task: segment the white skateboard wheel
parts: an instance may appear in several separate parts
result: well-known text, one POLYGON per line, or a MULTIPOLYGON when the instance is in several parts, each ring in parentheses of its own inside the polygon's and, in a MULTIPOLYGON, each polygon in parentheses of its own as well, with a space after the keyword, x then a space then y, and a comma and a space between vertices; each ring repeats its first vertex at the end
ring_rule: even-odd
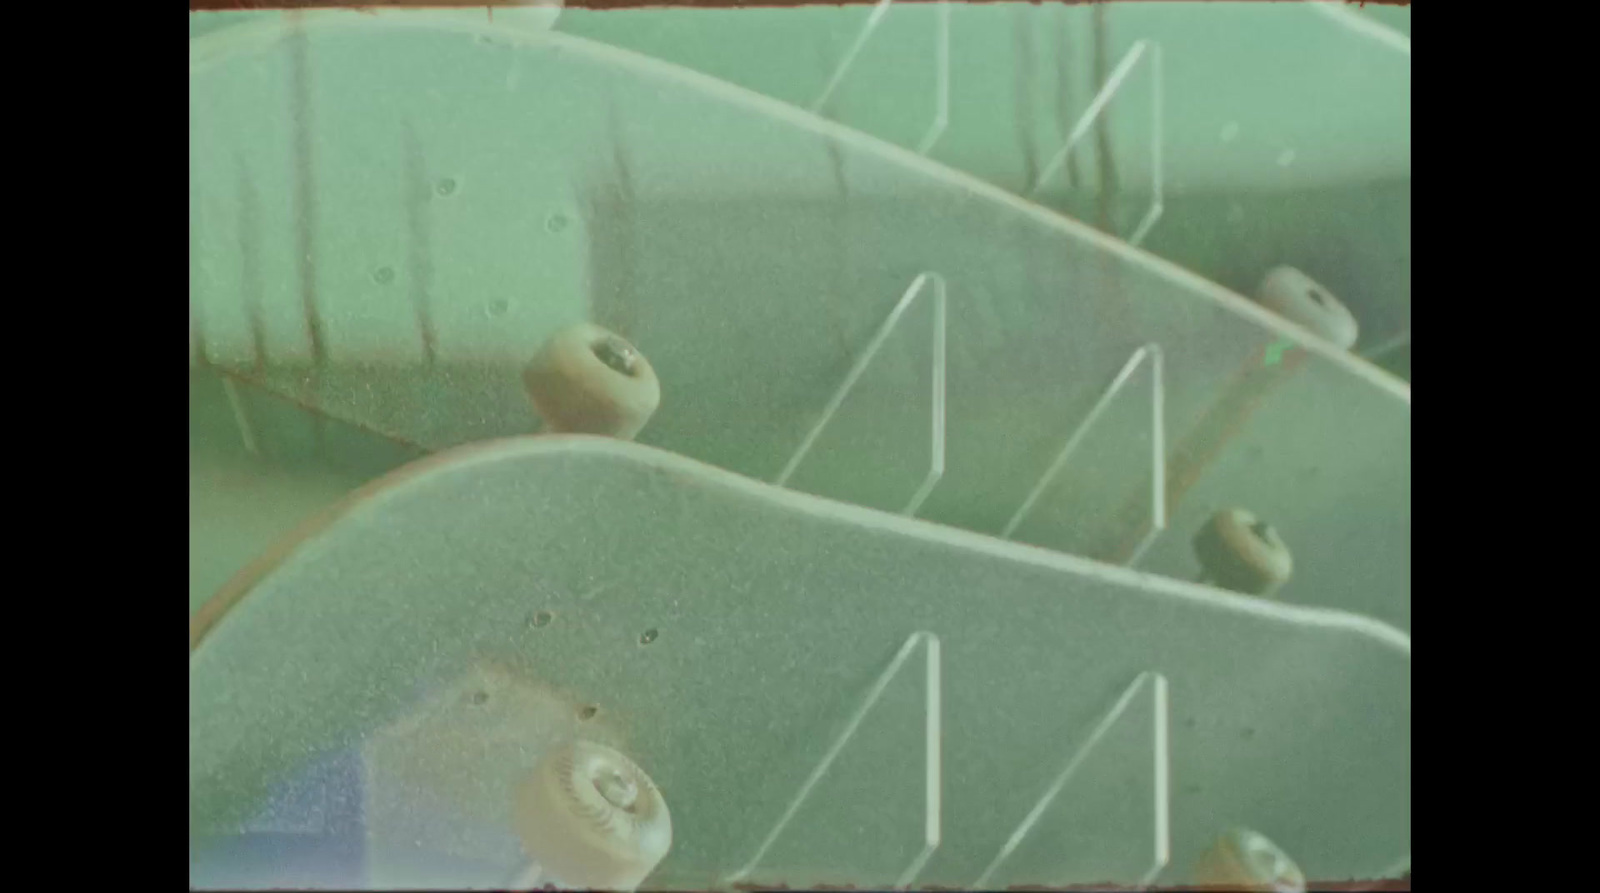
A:
POLYGON ((1283 317, 1309 330, 1343 349, 1350 349, 1355 343, 1359 333, 1357 321, 1345 304, 1304 273, 1292 267, 1284 266, 1271 270, 1265 277, 1258 290, 1258 302, 1283 317))
POLYGON ((1235 890, 1268 891, 1275 893, 1303 893, 1306 889, 1306 881, 1300 869, 1282 850, 1261 834, 1242 828, 1225 833, 1204 856, 1197 867, 1195 880, 1202 886, 1235 890))
POLYGON ((1291 578, 1293 567, 1292 555, 1277 531, 1249 511, 1233 508, 1217 512, 1194 538, 1193 545, 1197 558, 1204 569, 1203 580, 1231 590, 1254 595, 1271 595, 1291 578))
POLYGON ((547 431, 593 434, 631 440, 644 427, 660 402, 660 384, 650 364, 634 346, 619 336, 593 323, 581 323, 553 336, 523 370, 523 384, 547 431))
POLYGON ((525 782, 515 792, 514 811, 516 830, 528 855, 548 879, 564 888, 630 891, 638 887, 668 852, 672 837, 670 816, 661 794, 649 777, 625 756, 609 748, 587 741, 576 741, 545 755, 525 782))

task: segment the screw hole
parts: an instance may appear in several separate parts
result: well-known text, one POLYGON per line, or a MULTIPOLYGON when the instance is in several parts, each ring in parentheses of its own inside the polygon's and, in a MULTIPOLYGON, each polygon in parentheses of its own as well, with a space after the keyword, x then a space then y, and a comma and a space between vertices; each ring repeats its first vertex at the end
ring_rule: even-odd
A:
POLYGON ((1259 539, 1264 542, 1270 542, 1270 538, 1272 533, 1272 528, 1264 521, 1257 520, 1250 528, 1253 534, 1259 539))
POLYGON ((655 641, 658 636, 658 630, 654 628, 647 629, 640 637, 639 641, 641 645, 648 645, 655 641))
POLYGON ((632 377, 637 372, 638 352, 629 344, 617 337, 607 337, 591 345, 591 351, 604 365, 620 374, 632 377))
POLYGON ((553 614, 548 611, 539 611, 532 615, 529 621, 530 625, 536 628, 541 628, 549 625, 553 619, 553 614))
POLYGON ((610 805, 629 813, 635 813, 638 805, 638 785, 631 779, 614 769, 590 781, 593 787, 610 805))
POLYGON ((582 721, 587 721, 593 718, 598 713, 598 707, 591 705, 586 705, 579 709, 578 714, 578 718, 582 721))
POLYGON ((458 184, 456 180, 452 178, 442 178, 436 185, 436 193, 442 197, 448 197, 456 193, 458 188, 458 184))

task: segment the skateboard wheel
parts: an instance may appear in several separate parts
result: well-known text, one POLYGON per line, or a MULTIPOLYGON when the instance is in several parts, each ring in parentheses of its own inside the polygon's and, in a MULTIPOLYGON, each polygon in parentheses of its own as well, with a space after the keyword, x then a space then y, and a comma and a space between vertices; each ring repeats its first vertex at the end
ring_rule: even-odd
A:
POLYGON ((1288 581, 1293 569, 1292 555, 1277 531, 1249 511, 1233 508, 1217 512, 1194 538, 1193 547, 1204 572, 1201 579, 1231 590, 1254 595, 1270 595, 1288 581))
POLYGON ((516 830, 528 855, 550 879, 564 887, 583 889, 632 890, 639 886, 670 849, 672 833, 670 815, 658 789, 645 773, 622 754, 593 742, 575 741, 544 756, 529 777, 516 789, 514 808, 516 830))
POLYGON ((1264 278, 1258 290, 1257 302, 1283 317, 1298 324, 1343 349, 1351 349, 1358 337, 1358 324, 1350 310, 1335 296, 1304 273, 1292 267, 1284 266, 1271 270, 1264 278))
POLYGON ((1269 891, 1276 893, 1303 893, 1307 887, 1304 875, 1298 867, 1282 850, 1261 834, 1243 829, 1235 829, 1224 834, 1202 858, 1196 870, 1196 881, 1203 886, 1236 890, 1269 891))
POLYGON ((616 334, 591 323, 578 324, 553 336, 523 370, 523 384, 547 431, 603 435, 630 440, 643 428, 660 402, 660 384, 650 364, 634 346, 616 334))

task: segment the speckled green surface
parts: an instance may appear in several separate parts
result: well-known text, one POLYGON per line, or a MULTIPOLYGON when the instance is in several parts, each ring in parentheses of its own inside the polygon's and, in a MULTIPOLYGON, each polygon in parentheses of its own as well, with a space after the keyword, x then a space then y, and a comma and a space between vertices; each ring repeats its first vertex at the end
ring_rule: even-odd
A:
MULTIPOLYGON (((1410 331, 1410 59, 1295 3, 1141 2, 1105 6, 1108 68, 1141 39, 1160 43, 1165 71, 1163 130, 1166 213, 1145 246, 1237 291, 1250 293, 1263 270, 1276 263, 1301 264, 1357 311, 1370 347, 1410 331)), ((1083 113, 1096 89, 1092 11, 1088 5, 1002 3, 966 6, 952 8, 949 124, 930 157, 1014 192, 1025 192, 1083 113)), ((680 64, 804 107, 813 102, 869 14, 869 6, 732 11, 646 10, 620 13, 573 9, 563 12, 556 28, 680 64)), ((935 4, 893 6, 848 72, 834 116, 854 127, 904 146, 916 146, 932 120, 935 4)), ((1129 79, 1105 115, 1117 172, 1113 232, 1129 234, 1150 203, 1150 84, 1142 70, 1129 79)), ((1042 193, 1045 203, 1096 224, 1096 158, 1091 139, 1073 157, 1077 188, 1061 177, 1042 193)), ((1352 14, 1367 15, 1409 36, 1410 9, 1372 6, 1352 14)))
POLYGON ((198 371, 189 376, 189 610, 191 615, 244 566, 303 523, 367 481, 421 455, 420 451, 409 449, 335 421, 319 421, 299 408, 253 387, 235 383, 231 400, 223 378, 212 372, 198 371))
MULTIPOLYGON (((297 193, 293 56, 280 49, 191 77, 191 357, 253 375, 258 314, 267 388, 237 387, 256 449, 247 451, 220 379, 200 371, 191 380, 191 611, 236 569, 350 489, 430 448, 537 429, 514 368, 557 325, 591 317, 637 340, 660 372, 666 399, 642 441, 761 479, 776 473, 883 314, 917 272, 935 268, 951 279, 949 469, 923 514, 979 533, 995 533, 1131 350, 1153 338, 1166 351, 1169 444, 1277 330, 1238 303, 1270 265, 1293 263, 1338 293, 1363 320, 1362 350, 1409 332, 1409 57, 1378 51, 1292 4, 1117 4, 1110 15, 1114 55, 1141 36, 1161 40, 1168 77, 1166 213, 1144 246, 1224 289, 1099 244, 1082 230, 996 196, 1024 189, 1090 95, 1088 10, 1007 4, 957 9, 950 128, 931 156, 971 181, 808 123, 765 102, 575 40, 540 41, 533 19, 485 31, 463 13, 441 32, 396 34, 383 16, 344 15, 361 30, 312 40, 312 214, 297 193), (299 229, 308 218, 331 364, 308 376, 299 229), (442 362, 426 366, 415 306, 426 296, 442 362), (365 432, 293 409, 297 399, 372 430, 365 432)), ((1174 681, 1174 722, 1198 749, 1175 748, 1174 795, 1186 811, 1176 866, 1213 830, 1195 816, 1252 822, 1295 852, 1314 877, 1370 876, 1403 855, 1409 830, 1409 661, 1305 632, 1244 631, 1164 607, 1137 624, 1119 613, 1085 623, 1038 617, 1014 670, 987 666, 976 638, 961 646, 962 686, 1051 740, 973 764, 1009 772, 1018 799, 1108 703, 1155 649, 1233 674, 1210 683, 1174 681), (1307 711, 1300 729, 1241 743, 1269 702, 1307 711), (1361 799, 1366 781, 1384 782, 1406 805, 1361 799), (1312 733, 1369 735, 1338 754, 1312 733), (1038 680, 1040 659, 1070 664, 1038 680)), ((882 629, 846 649, 778 716, 761 687, 718 701, 738 681, 717 642, 755 643, 801 682, 803 629, 835 646, 827 622, 865 637, 874 598, 909 581, 870 570, 894 548, 872 546, 843 577, 817 571, 801 558, 830 541, 772 504, 755 512, 789 537, 775 562, 741 563, 722 515, 646 475, 597 471, 588 495, 529 495, 527 509, 600 523, 641 479, 661 518, 687 525, 682 554, 661 543, 640 560, 667 561, 692 598, 740 598, 732 613, 698 613, 690 649, 662 625, 668 701, 694 703, 715 759, 780 767, 771 779, 747 777, 762 803, 727 814, 691 796, 691 837, 664 878, 699 889, 758 833, 909 628, 882 629), (766 605, 802 613, 758 623, 766 605)), ((1318 357, 1276 393, 1194 490, 1142 567, 1191 578, 1188 533, 1216 506, 1243 503, 1273 518, 1297 552, 1290 603, 1342 606, 1409 629, 1409 390, 1368 367, 1318 357)), ((558 30, 642 52, 804 106, 866 13, 860 7, 750 13, 563 13, 558 30)), ((927 471, 927 305, 911 312, 793 482, 797 487, 866 506, 897 507, 927 471)), ((444 563, 422 575, 458 581, 429 612, 379 623, 457 643, 452 661, 488 656, 618 704, 613 739, 639 751, 680 792, 724 784, 684 761, 708 744, 688 726, 653 741, 666 719, 628 675, 593 657, 551 666, 525 654, 485 613, 451 619, 450 605, 513 604, 514 595, 461 584, 444 563)), ((924 130, 932 21, 926 7, 897 9, 854 70, 835 113, 846 124, 905 147, 924 130)), ((1027 540, 1064 549, 1147 468, 1149 392, 1141 379, 1102 422, 1027 540)), ((1094 767, 1100 783, 1055 830, 1081 841, 1073 871, 1134 872, 1145 852, 1088 815, 1146 828, 1147 781, 1126 764, 1094 767)), ((607 624, 637 625, 667 603, 594 598, 581 565, 539 568, 538 598, 583 621, 569 647, 643 658, 607 624)), ((873 872, 921 844, 914 802, 877 807, 840 796, 786 852, 803 859, 873 828, 895 840, 873 872)), ((899 735, 920 725, 915 685, 890 694, 873 740, 843 782, 893 799, 920 782, 899 735)), ((1121 181, 1107 226, 1124 235, 1147 206, 1147 85, 1134 77, 1111 117, 1121 181)), ((967 802, 948 820, 952 843, 927 874, 954 882, 1015 820, 967 802)), ((942 544, 925 563, 986 599, 996 590, 942 544)), ((1097 224, 1093 188, 1047 189, 1044 204, 1097 224)), ((254 722, 320 722, 286 695, 254 722)), ((331 683, 313 699, 325 709, 375 696, 331 683)), ((271 18, 191 16, 191 35, 271 18)), ((409 587, 377 548, 360 573, 409 587)), ((227 660, 267 659, 271 635, 227 660)), ((988 622, 988 614, 953 622, 947 641, 988 622)), ((1383 359, 1409 380, 1409 346, 1383 359)), ((374 671, 408 673, 406 648, 374 671)), ((1093 152, 1077 158, 1080 184, 1094 181, 1093 152)), ((596 527, 571 554, 608 546, 596 527)), ((288 740, 261 741, 281 758, 288 740)))
MULTIPOLYGON (((206 44, 196 65, 191 199, 199 214, 192 256, 192 308, 203 319, 210 362, 252 374, 251 301, 260 308, 267 362, 259 376, 276 392, 427 449, 536 429, 514 370, 556 326, 587 316, 622 333, 652 357, 666 396, 642 440, 751 476, 771 478, 799 443, 860 348, 916 274, 934 269, 950 282, 948 468, 922 516, 982 532, 997 532, 1133 349, 1155 341, 1167 359, 1162 405, 1171 438, 1181 437, 1260 350, 1289 331, 1239 296, 972 179, 735 88, 567 36, 516 35, 449 19, 435 27, 351 17, 310 30, 304 57, 315 73, 307 114, 266 124, 249 109, 293 102, 294 38, 270 32, 206 44), (308 125, 317 201, 296 200, 306 170, 293 161, 295 119, 308 125), (311 375, 304 304, 313 283, 328 363, 311 375), (426 300, 438 361, 426 364, 417 301, 426 300), (391 282, 370 275, 387 264, 398 272, 391 282)), ((1366 364, 1320 357, 1271 398, 1241 436, 1258 438, 1249 469, 1205 479, 1214 495, 1173 508, 1179 544, 1216 499, 1259 507, 1286 532, 1304 569, 1290 599, 1357 609, 1408 627, 1409 391, 1366 364), (1341 500, 1337 511, 1305 490, 1307 468, 1341 500), (1361 586, 1345 579, 1352 551, 1366 556, 1361 586)), ((867 506, 902 502, 926 473, 927 321, 909 316, 829 432, 803 487, 867 506)), ((1136 489, 1152 441, 1148 415, 1131 411, 1106 423, 1111 465, 1077 464, 1069 472, 1104 492, 1074 509, 1093 518, 1136 489)), ((1184 577, 1193 570, 1180 551, 1149 566, 1184 577)))
MULTIPOLYGON (((1109 66, 1141 38, 1161 43, 1166 74, 1164 129, 1165 217, 1147 243, 1152 250, 1242 293, 1254 287, 1264 263, 1299 263, 1353 306, 1364 326, 1363 350, 1409 332, 1410 59, 1297 4, 1142 2, 1106 6, 1109 66)), ((996 3, 952 8, 950 123, 931 157, 1009 190, 1023 192, 1069 132, 1095 91, 1092 12, 1085 6, 996 3)), ((661 58, 803 107, 811 104, 870 12, 867 6, 798 9, 562 11, 555 29, 661 58)), ((916 145, 932 118, 934 10, 928 3, 893 8, 851 68, 834 115, 862 131, 908 146, 916 145)), ((1135 76, 1105 114, 1118 174, 1114 231, 1127 235, 1149 204, 1149 83, 1135 76)), ((1073 156, 1079 187, 1062 180, 1044 194, 1045 202, 1096 224, 1096 154, 1087 142, 1073 156)), ((279 14, 191 14, 191 36, 279 14)), ((1351 11, 1409 35, 1410 7, 1371 6, 1351 11)), ((534 29, 548 24, 547 11, 504 9, 495 18, 502 27, 534 29)), ((461 20, 480 22, 483 12, 456 13, 461 20)))
MULTIPOLYGON (((1409 851, 1410 645, 1403 633, 1353 615, 1278 606, 760 485, 669 453, 603 439, 551 437, 472 447, 413 472, 292 552, 200 646, 190 664, 190 833, 222 833, 248 815, 263 784, 336 749, 359 746, 420 708, 422 697, 487 668, 598 708, 595 732, 646 766, 672 808, 676 845, 650 887, 703 889, 748 859, 907 636, 924 629, 942 640, 943 840, 917 881, 948 886, 971 884, 1120 693, 1147 669, 1169 679, 1172 872, 1177 883, 1220 826, 1241 823, 1271 835, 1315 878, 1373 877, 1409 851), (543 628, 527 622, 539 610, 554 616, 543 628)), ((923 657, 910 660, 773 855, 767 880, 886 886, 920 851, 924 818, 923 657)), ((1148 869, 1153 848, 1153 703, 1147 692, 1043 823, 1010 883, 1133 882, 1148 869)), ((387 797, 419 803, 474 796, 478 805, 417 844, 424 849, 515 868, 517 845, 501 824, 473 825, 469 814, 494 814, 501 788, 453 787, 440 772, 468 757, 422 750, 369 780, 387 797)), ((509 776, 530 768, 537 750, 502 749, 471 778, 509 776)))

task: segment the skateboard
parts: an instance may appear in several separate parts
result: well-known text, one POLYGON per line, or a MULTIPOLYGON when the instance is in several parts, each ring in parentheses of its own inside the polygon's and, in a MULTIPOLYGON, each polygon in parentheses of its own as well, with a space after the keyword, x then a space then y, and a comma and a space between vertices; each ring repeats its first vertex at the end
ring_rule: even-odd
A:
MULTIPOLYGON (((191 41, 191 280, 199 357, 308 407, 429 451, 542 430, 521 374, 529 357, 554 333, 585 319, 606 326, 649 355, 663 395, 641 441, 756 479, 779 477, 910 282, 935 274, 948 288, 948 350, 933 351, 927 299, 909 310, 791 480, 796 488, 875 508, 901 507, 942 463, 917 516, 979 533, 999 533, 1131 352, 1156 343, 1165 359, 1164 412, 1175 435, 1192 430, 1245 362, 1261 368, 1264 347, 1297 332, 1241 296, 993 186, 894 146, 692 71, 563 33, 534 34, 481 20, 409 11, 404 16, 279 17, 191 41), (934 365, 944 369, 943 415, 930 406, 934 365), (948 432, 943 451, 929 447, 933 418, 948 432)), ((1279 365, 1304 364, 1292 380, 1256 401, 1251 427, 1218 453, 1196 447, 1197 483, 1145 567, 1170 576, 1192 576, 1187 537, 1221 504, 1240 504, 1271 518, 1296 545, 1295 600, 1369 614, 1406 629, 1409 616, 1409 392, 1377 371, 1319 342, 1285 355, 1279 365)), ((1150 468, 1151 412, 1111 413, 1090 438, 1099 449, 1062 469, 1058 509, 1079 519, 1111 516, 1150 468)))
MULTIPOLYGON (((670 847, 642 881, 650 889, 819 884, 965 886, 984 875, 1009 884, 1134 883, 1158 875, 1177 883, 1215 840, 1218 816, 1248 823, 1291 851, 1308 877, 1370 877, 1409 853, 1410 638, 1376 621, 1335 611, 1280 605, 784 490, 640 444, 578 434, 500 440, 435 454, 376 481, 298 532, 227 586, 190 626, 190 821, 192 877, 227 878, 230 863, 267 864, 261 849, 291 833, 304 854, 296 881, 352 888, 507 886, 537 873, 522 791, 564 747, 616 754, 647 777, 670 816, 670 847)), ((608 802, 627 802, 629 785, 609 782, 608 802)))

